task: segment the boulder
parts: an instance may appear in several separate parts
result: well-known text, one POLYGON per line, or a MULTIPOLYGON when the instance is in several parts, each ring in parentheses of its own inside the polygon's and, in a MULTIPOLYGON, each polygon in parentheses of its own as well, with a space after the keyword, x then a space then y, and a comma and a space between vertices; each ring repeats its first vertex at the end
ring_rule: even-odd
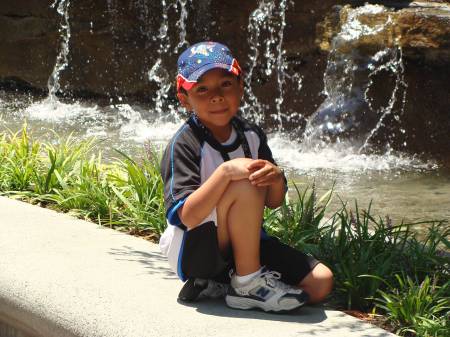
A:
POLYGON ((352 36, 348 34, 342 38, 336 46, 340 53, 348 53, 355 49, 362 52, 371 53, 385 47, 394 47, 401 46, 404 56, 422 60, 428 64, 450 64, 450 4, 439 2, 411 2, 406 8, 393 8, 377 6, 373 6, 373 10, 356 13, 355 9, 349 5, 337 8, 319 25, 320 35, 317 42, 320 48, 325 51, 330 51, 332 47, 332 40, 345 25, 353 24, 355 33, 362 25, 366 31, 366 34, 352 36), (357 17, 358 25, 353 21, 357 17), (368 33, 371 29, 374 33, 368 33))

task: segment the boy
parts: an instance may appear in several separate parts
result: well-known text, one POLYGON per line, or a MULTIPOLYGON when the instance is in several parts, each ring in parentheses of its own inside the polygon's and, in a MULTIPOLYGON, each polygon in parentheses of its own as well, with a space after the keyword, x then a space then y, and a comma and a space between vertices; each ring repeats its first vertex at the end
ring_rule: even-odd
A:
POLYGON ((193 114, 169 142, 162 159, 161 172, 164 183, 166 214, 169 224, 160 241, 161 250, 167 255, 172 268, 183 281, 188 279, 180 294, 180 300, 194 300, 200 290, 207 286, 205 279, 227 282, 228 272, 235 269, 225 299, 228 306, 241 309, 259 309, 276 312, 292 310, 301 306, 308 300, 313 303, 320 301, 332 290, 332 272, 318 261, 268 236, 262 229, 264 207, 276 208, 282 204, 287 189, 284 175, 274 162, 266 137, 262 130, 237 116, 244 89, 241 71, 238 63, 226 46, 213 42, 202 42, 192 46, 182 53, 178 59, 177 94, 180 103, 193 114))

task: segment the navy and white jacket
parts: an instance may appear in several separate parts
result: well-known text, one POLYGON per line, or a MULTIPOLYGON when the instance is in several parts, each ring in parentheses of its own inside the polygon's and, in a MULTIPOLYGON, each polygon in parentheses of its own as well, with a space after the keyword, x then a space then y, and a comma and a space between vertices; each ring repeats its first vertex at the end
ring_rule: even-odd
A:
MULTIPOLYGON (((260 128, 238 117, 234 117, 231 122, 232 126, 232 132, 228 140, 224 143, 220 143, 214 138, 206 127, 198 120, 196 116, 192 115, 175 134, 166 147, 161 164, 161 173, 164 184, 164 198, 168 225, 160 240, 160 249, 168 258, 171 268, 183 279, 180 263, 183 250, 183 240, 186 229, 178 216, 177 210, 183 205, 189 195, 208 179, 215 169, 225 161, 231 159, 243 157, 266 160, 275 163, 267 143, 267 137, 260 128)), ((217 219, 216 208, 200 223, 212 221, 217 225, 217 219)))

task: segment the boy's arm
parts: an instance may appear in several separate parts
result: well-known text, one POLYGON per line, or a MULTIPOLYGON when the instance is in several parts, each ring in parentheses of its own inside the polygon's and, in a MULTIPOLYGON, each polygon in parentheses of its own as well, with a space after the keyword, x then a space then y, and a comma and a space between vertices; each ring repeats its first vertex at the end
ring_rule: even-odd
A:
POLYGON ((216 206, 222 197, 230 182, 234 180, 238 180, 248 178, 250 172, 246 167, 252 160, 244 158, 239 158, 221 164, 205 182, 192 193, 189 195, 184 204, 178 211, 178 215, 183 224, 189 228, 193 228, 200 224, 202 220, 206 218, 216 206))
POLYGON ((268 193, 266 194, 265 205, 270 208, 276 208, 282 205, 287 189, 285 177, 281 169, 273 163, 267 160, 257 159, 252 162, 249 166, 249 168, 253 173, 248 177, 251 183, 256 186, 267 187, 268 193))
POLYGON ((220 165, 206 181, 186 199, 185 203, 178 211, 179 218, 185 226, 189 228, 193 228, 201 223, 201 221, 208 216, 219 201, 227 187, 230 181, 230 179, 226 172, 224 165, 220 165))
POLYGON ((287 189, 286 182, 284 176, 284 175, 281 170, 278 169, 280 172, 279 178, 271 185, 269 185, 268 190, 268 194, 267 192, 265 203, 266 206, 273 209, 278 207, 281 206, 284 200, 287 189))
POLYGON ((265 205, 270 208, 278 208, 283 202, 287 189, 286 180, 283 171, 277 166, 273 157, 267 141, 267 137, 260 127, 256 127, 257 134, 259 135, 260 141, 260 145, 258 151, 258 156, 259 160, 255 160, 255 162, 250 165, 250 169, 254 171, 249 180, 256 186, 268 186, 268 192, 266 196, 265 205), (257 170, 261 170, 257 173, 256 173, 257 170))

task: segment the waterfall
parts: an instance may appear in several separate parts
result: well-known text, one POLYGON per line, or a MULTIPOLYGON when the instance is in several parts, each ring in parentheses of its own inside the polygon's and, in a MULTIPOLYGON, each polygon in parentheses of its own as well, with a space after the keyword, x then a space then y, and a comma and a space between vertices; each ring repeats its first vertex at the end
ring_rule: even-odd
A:
POLYGON ((190 44, 186 39, 186 21, 188 17, 187 5, 190 0, 174 0, 168 4, 166 0, 162 0, 162 19, 157 37, 159 45, 157 50, 158 58, 148 72, 148 79, 158 85, 158 89, 155 96, 154 101, 155 105, 153 110, 158 115, 158 119, 165 120, 178 121, 181 108, 176 104, 169 101, 169 91, 172 87, 175 81, 170 72, 163 63, 163 58, 178 52, 182 48, 190 44), (172 50, 172 46, 168 32, 170 23, 168 11, 173 7, 178 11, 180 16, 176 24, 179 31, 179 41, 172 50))
POLYGON ((180 8, 180 17, 176 24, 179 29, 179 35, 180 39, 175 49, 175 52, 177 52, 181 49, 186 47, 188 45, 188 41, 186 39, 186 21, 188 17, 187 4, 189 0, 178 0, 176 4, 178 9, 179 6, 180 8))
MULTIPOLYGON (((353 9, 349 9, 347 19, 342 25, 340 32, 332 39, 332 48, 329 54, 326 69, 324 75, 324 85, 323 94, 327 97, 324 101, 308 120, 303 139, 305 145, 315 147, 327 147, 330 141, 339 143, 344 138, 352 138, 353 145, 357 146, 358 152, 368 150, 371 141, 382 127, 387 116, 394 115, 394 119, 400 124, 400 117, 403 112, 406 98, 406 84, 404 78, 404 70, 401 48, 394 42, 394 48, 381 48, 372 55, 362 55, 354 45, 364 38, 381 33, 391 27, 393 21, 389 13, 382 5, 367 5, 353 9), (374 85, 374 78, 380 74, 394 76, 394 86, 388 101, 384 106, 375 107, 369 94, 371 89, 374 85), (378 23, 372 26, 363 23, 360 19, 360 15, 380 14, 378 13, 386 13, 384 22, 378 23), (399 113, 395 113, 395 106, 400 95, 401 97, 399 113)), ((399 127, 400 132, 404 132, 403 128, 399 127)))
MULTIPOLYGON (((402 101, 400 110, 398 114, 394 115, 394 120, 399 124, 399 131, 404 134, 406 131, 400 124, 400 119, 403 114, 406 101, 406 91, 407 85, 404 78, 404 67, 401 47, 397 46, 396 48, 390 49, 385 49, 375 54, 372 58, 373 63, 368 64, 371 71, 368 77, 369 79, 369 83, 364 93, 364 97, 371 111, 377 111, 372 105, 368 93, 373 83, 372 77, 383 71, 391 72, 395 77, 395 85, 388 102, 386 106, 380 108, 381 116, 373 129, 369 133, 362 146, 360 147, 359 152, 362 152, 370 146, 370 142, 380 128, 385 126, 384 122, 387 116, 394 112, 394 106, 398 98, 398 92, 402 90, 402 101), (377 66, 373 64, 379 61, 387 54, 387 60, 377 66)), ((406 142, 401 145, 406 146, 406 142)))
POLYGON ((244 116, 260 124, 264 122, 265 111, 269 108, 261 102, 254 92, 252 86, 253 77, 262 76, 271 77, 276 70, 276 78, 279 96, 275 99, 276 109, 276 113, 270 115, 276 122, 280 131, 283 127, 281 106, 283 102, 285 80, 286 76, 285 71, 287 67, 285 62, 283 49, 284 31, 286 24, 286 12, 288 7, 289 1, 285 0, 280 0, 278 4, 272 0, 260 0, 256 9, 250 14, 248 26, 250 53, 248 57, 249 61, 248 70, 245 80, 245 97, 243 109, 244 116), (259 70, 261 74, 254 74, 259 70), (262 65, 262 71, 260 71, 261 67, 257 65, 262 65))
POLYGON ((69 20, 69 12, 70 0, 55 0, 55 2, 51 5, 51 9, 56 7, 58 14, 62 17, 62 21, 58 30, 60 34, 62 39, 54 68, 48 80, 47 84, 49 95, 49 99, 52 101, 57 101, 56 95, 60 90, 60 73, 66 68, 68 64, 69 46, 69 42, 71 34, 69 20))
POLYGON ((281 106, 283 102, 284 98, 284 94, 285 74, 287 67, 284 57, 285 52, 283 51, 284 30, 286 23, 287 0, 281 0, 280 3, 280 28, 278 32, 278 40, 277 49, 278 53, 276 61, 277 76, 277 80, 279 95, 275 100, 276 104, 276 109, 277 113, 274 119, 278 121, 278 130, 283 130, 283 126, 281 106))
MULTIPOLYGON (((70 0, 55 0, 51 7, 57 9, 57 13, 62 17, 62 22, 58 30, 62 39, 59 52, 57 57, 55 66, 48 80, 47 86, 49 91, 49 96, 45 99, 39 102, 34 103, 27 107, 24 112, 25 116, 30 119, 47 121, 52 123, 64 120, 69 123, 78 124, 77 117, 82 116, 87 119, 94 118, 101 120, 102 118, 97 118, 98 113, 97 106, 84 107, 77 102, 67 104, 59 101, 56 95, 61 89, 60 82, 60 73, 68 66, 69 44, 71 33, 69 21, 69 12, 70 0)), ((91 27, 92 30, 92 22, 91 27)))
MULTIPOLYGON (((116 28, 119 24, 118 16, 119 12, 118 7, 117 0, 107 0, 107 5, 108 13, 110 17, 110 24, 109 26, 112 38, 112 42, 113 48, 111 57, 112 63, 112 67, 113 77, 117 83, 117 77, 119 73, 120 66, 118 60, 118 55, 120 51, 117 49, 119 44, 118 41, 120 38, 117 33, 116 28)), ((111 94, 118 96, 119 89, 116 84, 112 93, 107 93, 111 96, 111 94)), ((114 100, 112 96, 110 98, 111 103, 114 100)), ((120 100, 121 100, 121 97, 116 97, 120 100)))

